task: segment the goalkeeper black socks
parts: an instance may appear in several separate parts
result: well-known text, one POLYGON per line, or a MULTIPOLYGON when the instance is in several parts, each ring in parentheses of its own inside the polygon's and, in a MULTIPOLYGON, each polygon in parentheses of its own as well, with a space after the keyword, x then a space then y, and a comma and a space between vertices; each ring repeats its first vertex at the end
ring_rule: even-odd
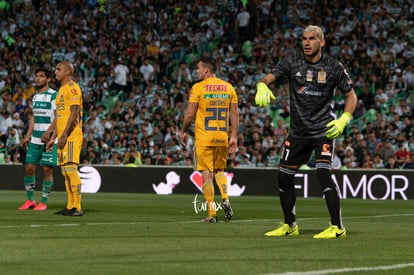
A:
POLYGON ((341 229, 343 228, 342 222, 340 204, 340 199, 338 187, 333 183, 331 175, 331 165, 328 163, 320 162, 315 165, 316 169, 316 173, 322 189, 325 199, 328 210, 330 214, 331 220, 331 224, 337 226, 341 229))
POLYGON ((279 187, 279 191, 280 201, 284 215, 284 219, 285 223, 292 227, 296 226, 296 209, 295 211, 296 196, 293 184, 293 179, 296 171, 288 168, 280 167, 278 175, 279 187))

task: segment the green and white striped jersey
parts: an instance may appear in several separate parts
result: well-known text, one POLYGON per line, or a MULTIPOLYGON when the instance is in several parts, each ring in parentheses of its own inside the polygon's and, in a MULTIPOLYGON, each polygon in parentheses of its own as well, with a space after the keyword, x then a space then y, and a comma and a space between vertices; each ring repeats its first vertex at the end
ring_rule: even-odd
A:
POLYGON ((57 94, 58 93, 54 90, 50 88, 46 91, 41 93, 36 93, 33 98, 33 105, 34 125, 34 129, 31 138, 31 143, 37 144, 39 145, 44 144, 40 141, 43 134, 48 128, 55 117, 56 106, 55 102, 57 94))

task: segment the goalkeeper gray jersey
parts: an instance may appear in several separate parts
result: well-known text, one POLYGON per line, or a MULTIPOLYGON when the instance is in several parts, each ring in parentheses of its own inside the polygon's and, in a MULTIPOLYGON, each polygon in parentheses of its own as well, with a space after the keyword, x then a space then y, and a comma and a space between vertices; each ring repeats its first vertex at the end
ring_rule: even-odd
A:
POLYGON ((296 52, 295 54, 289 55, 276 64, 275 69, 271 72, 277 79, 282 78, 287 78, 289 83, 290 117, 291 120, 289 134, 295 137, 321 137, 325 135, 327 123, 336 118, 333 110, 335 89, 338 88, 344 93, 350 92, 353 87, 352 81, 342 64, 331 57, 323 54, 321 59, 316 63, 309 63, 305 61, 304 56, 302 52, 296 52))
POLYGON ((34 126, 34 130, 31 137, 31 143, 42 145, 41 138, 43 133, 47 130, 54 118, 56 109, 55 100, 58 93, 54 90, 50 88, 46 91, 41 93, 36 93, 33 98, 33 106, 34 126))

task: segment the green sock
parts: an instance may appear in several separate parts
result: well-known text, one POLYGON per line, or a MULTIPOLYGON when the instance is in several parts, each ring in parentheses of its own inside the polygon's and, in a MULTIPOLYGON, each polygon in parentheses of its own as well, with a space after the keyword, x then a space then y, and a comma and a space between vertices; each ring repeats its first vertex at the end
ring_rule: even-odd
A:
POLYGON ((32 201, 34 201, 34 197, 35 181, 35 177, 34 175, 32 176, 26 176, 24 177, 24 181, 25 189, 27 193, 27 198, 32 201))
POLYGON ((50 192, 53 185, 53 181, 49 181, 43 180, 42 187, 42 197, 41 202, 45 204, 47 203, 48 197, 50 192))

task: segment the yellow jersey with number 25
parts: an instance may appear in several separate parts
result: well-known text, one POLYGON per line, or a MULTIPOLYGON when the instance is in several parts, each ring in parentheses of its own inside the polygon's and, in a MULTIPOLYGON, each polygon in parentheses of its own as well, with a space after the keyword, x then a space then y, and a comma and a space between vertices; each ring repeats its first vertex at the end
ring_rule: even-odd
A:
POLYGON ((231 103, 237 103, 237 95, 232 85, 224 80, 217 78, 208 78, 193 85, 191 92, 190 90, 189 102, 198 103, 198 109, 196 113, 195 124, 195 147, 205 146, 228 147, 228 142, 230 107, 231 103))

